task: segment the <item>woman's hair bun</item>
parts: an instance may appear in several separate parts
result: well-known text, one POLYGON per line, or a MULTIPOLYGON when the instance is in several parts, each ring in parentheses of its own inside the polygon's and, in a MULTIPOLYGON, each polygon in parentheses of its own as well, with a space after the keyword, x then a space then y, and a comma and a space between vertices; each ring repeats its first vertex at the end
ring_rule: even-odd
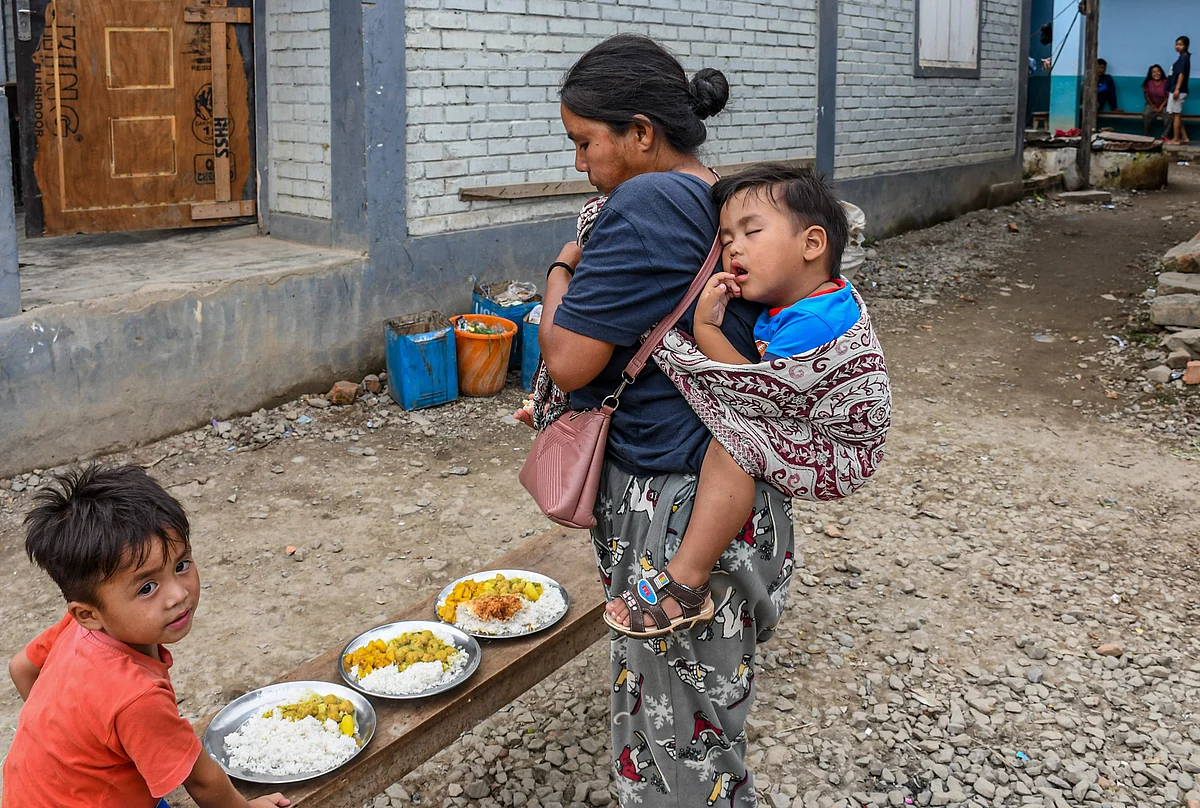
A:
POLYGON ((710 68, 704 68, 697 72, 689 83, 689 89, 692 101, 692 108, 700 119, 704 119, 714 116, 726 106, 729 96, 729 86, 726 78, 721 71, 710 68))

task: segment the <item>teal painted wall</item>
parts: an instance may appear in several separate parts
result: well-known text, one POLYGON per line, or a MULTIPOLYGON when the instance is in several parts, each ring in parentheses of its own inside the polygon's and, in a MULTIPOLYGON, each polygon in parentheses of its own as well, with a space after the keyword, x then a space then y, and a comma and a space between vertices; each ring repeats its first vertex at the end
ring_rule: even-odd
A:
MULTIPOLYGON (((1119 101, 1123 110, 1140 114, 1144 106, 1141 84, 1151 64, 1160 64, 1168 73, 1175 58, 1174 43, 1178 36, 1187 35, 1193 38, 1193 56, 1200 48, 1200 3, 1195 0, 1155 0, 1150 14, 1146 0, 1105 0, 1101 7, 1099 46, 1099 56, 1108 62, 1108 71, 1116 80, 1119 101)), ((1071 26, 1078 0, 1055 0, 1054 9, 1056 15, 1054 53, 1060 54, 1051 79, 1050 129, 1068 129, 1078 124, 1079 98, 1082 79, 1082 17, 1071 26)), ((1194 74, 1200 70, 1200 60, 1195 60, 1190 97, 1185 106, 1185 113, 1200 115, 1200 77, 1194 74)), ((1112 126, 1120 131, 1142 133, 1141 119, 1125 124, 1101 119, 1101 125, 1112 126)))

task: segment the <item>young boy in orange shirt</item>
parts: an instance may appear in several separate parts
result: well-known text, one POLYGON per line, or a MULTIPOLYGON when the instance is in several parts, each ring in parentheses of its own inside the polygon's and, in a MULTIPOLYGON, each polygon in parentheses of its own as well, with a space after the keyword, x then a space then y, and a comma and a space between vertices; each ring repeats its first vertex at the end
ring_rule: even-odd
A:
POLYGON ((188 635, 200 595, 199 577, 190 551, 189 524, 181 505, 137 466, 91 467, 58 475, 56 485, 40 491, 26 520, 28 557, 52 577, 67 601, 67 614, 11 660, 8 671, 24 703, 13 742, 3 766, 3 805, 7 808, 166 808, 161 798, 183 784, 200 808, 264 808, 290 805, 280 793, 246 802, 217 764, 204 751, 190 724, 179 715, 169 673, 173 658, 164 646, 188 635))

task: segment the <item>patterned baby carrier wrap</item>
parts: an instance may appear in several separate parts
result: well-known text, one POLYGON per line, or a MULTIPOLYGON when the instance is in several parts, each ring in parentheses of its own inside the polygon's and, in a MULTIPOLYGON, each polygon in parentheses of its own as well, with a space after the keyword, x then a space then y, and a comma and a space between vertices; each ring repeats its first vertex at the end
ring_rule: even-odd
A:
MULTIPOLYGON (((787 495, 807 500, 831 500, 845 497, 860 488, 879 466, 891 417, 891 390, 884 357, 864 301, 852 286, 852 292, 861 314, 856 324, 842 337, 803 354, 745 365, 731 365, 708 359, 696 346, 692 338, 676 328, 670 331, 652 357, 712 434, 747 474, 771 483, 787 495)), ((569 397, 556 387, 542 363, 536 372, 532 391, 534 427, 541 430, 569 407, 569 397)), ((584 247, 607 197, 596 197, 583 206, 578 220, 578 244, 584 247)))

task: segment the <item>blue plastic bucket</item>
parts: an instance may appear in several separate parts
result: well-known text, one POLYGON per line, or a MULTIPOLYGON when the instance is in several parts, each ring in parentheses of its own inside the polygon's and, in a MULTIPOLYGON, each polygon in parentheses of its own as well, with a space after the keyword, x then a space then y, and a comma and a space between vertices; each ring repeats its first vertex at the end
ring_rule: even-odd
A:
POLYGON ((533 379, 540 357, 540 349, 538 339, 539 324, 525 321, 523 325, 524 342, 522 347, 521 368, 521 387, 527 391, 531 390, 533 379))
POLYGON ((390 320, 385 323, 386 355, 389 395, 405 410, 413 410, 433 406, 455 400, 458 396, 457 366, 453 328, 448 319, 436 311, 425 311, 390 320))
POLYGON ((503 293, 513 281, 504 280, 482 284, 475 282, 473 288, 471 313, 491 315, 507 319, 517 324, 518 331, 514 339, 509 362, 510 369, 522 366, 523 358, 524 330, 527 325, 524 321, 525 316, 542 301, 541 295, 536 295, 528 301, 512 306, 502 306, 493 299, 493 295, 503 293))

